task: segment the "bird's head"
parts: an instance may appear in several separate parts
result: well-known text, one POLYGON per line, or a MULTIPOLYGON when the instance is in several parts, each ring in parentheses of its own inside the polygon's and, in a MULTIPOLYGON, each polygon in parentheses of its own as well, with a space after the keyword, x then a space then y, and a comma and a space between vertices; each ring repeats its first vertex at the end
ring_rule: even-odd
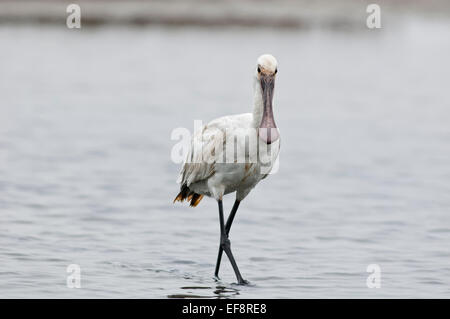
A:
POLYGON ((264 140, 268 144, 270 144, 278 139, 279 137, 273 114, 272 105, 274 89, 275 80, 278 69, 278 64, 276 58, 269 54, 264 54, 259 57, 257 61, 256 76, 257 81, 261 87, 261 91, 263 104, 263 116, 259 128, 260 128, 259 133, 260 138, 264 140))
POLYGON ((274 56, 273 56, 269 54, 265 54, 260 56, 257 60, 256 76, 260 79, 262 75, 263 76, 275 77, 277 70, 278 65, 277 61, 274 56))

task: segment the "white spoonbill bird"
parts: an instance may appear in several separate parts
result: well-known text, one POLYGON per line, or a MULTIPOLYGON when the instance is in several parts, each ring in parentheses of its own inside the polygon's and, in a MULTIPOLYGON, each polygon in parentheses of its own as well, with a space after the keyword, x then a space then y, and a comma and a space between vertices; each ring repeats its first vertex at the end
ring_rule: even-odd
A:
POLYGON ((253 113, 226 116, 216 119, 205 125, 192 137, 190 150, 182 167, 179 178, 180 190, 174 201, 190 201, 190 205, 196 207, 204 195, 214 198, 218 203, 220 227, 220 244, 214 276, 218 277, 223 250, 230 260, 239 284, 244 284, 248 283, 241 275, 231 250, 229 236, 230 228, 240 203, 258 183, 268 175, 278 156, 280 145, 280 138, 273 114, 273 99, 274 85, 277 72, 277 60, 271 55, 266 54, 258 57, 254 75, 254 98, 253 113), (223 196, 236 191, 236 198, 232 209, 226 223, 224 223, 223 206, 222 202, 223 196), (246 159, 237 161, 236 154, 244 154, 246 159), (230 161, 228 156, 230 148, 234 153, 230 161), (223 160, 226 154, 228 159, 223 160))

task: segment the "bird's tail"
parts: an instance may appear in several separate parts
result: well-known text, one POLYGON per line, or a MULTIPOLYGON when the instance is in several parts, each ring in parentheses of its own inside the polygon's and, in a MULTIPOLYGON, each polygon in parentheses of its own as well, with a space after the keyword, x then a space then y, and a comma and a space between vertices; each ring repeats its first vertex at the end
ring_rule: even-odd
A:
POLYGON ((204 195, 201 195, 194 192, 189 189, 186 184, 182 184, 181 188, 179 193, 174 200, 174 203, 178 201, 183 202, 186 198, 188 202, 190 202, 190 207, 195 207, 199 204, 202 199, 204 195))

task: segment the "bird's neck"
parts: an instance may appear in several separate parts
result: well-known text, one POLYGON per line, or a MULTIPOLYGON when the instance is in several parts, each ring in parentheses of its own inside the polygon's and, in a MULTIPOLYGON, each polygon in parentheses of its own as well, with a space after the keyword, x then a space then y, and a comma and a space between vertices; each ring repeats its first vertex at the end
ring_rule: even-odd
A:
POLYGON ((253 117, 253 126, 258 129, 260 125, 262 120, 264 107, 263 105, 263 101, 261 88, 259 84, 257 83, 257 79, 255 79, 254 84, 254 96, 253 117))

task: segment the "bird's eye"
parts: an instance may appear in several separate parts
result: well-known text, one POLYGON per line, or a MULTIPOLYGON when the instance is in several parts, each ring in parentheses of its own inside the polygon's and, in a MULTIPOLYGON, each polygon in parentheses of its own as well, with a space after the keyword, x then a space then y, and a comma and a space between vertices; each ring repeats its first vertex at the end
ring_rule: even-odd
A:
POLYGON ((257 68, 258 73, 261 73, 261 70, 259 66, 258 65, 258 70, 257 68))
POLYGON ((275 74, 277 74, 278 70, 276 69, 274 73, 275 74))

